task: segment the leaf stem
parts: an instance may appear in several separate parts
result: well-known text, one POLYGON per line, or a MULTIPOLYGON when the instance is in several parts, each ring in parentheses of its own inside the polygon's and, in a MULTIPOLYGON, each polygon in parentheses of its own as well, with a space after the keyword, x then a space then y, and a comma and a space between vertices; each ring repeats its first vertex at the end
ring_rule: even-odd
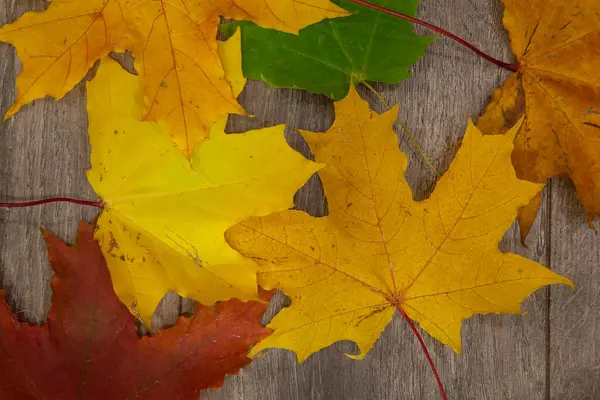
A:
POLYGON ((409 325, 419 342, 434 375, 443 400, 447 400, 447 396, 444 388, 435 366, 426 346, 420 334, 412 321, 406 314, 398 304, 397 308, 409 325))
MULTIPOLYGON (((420 145, 416 140, 414 136, 402 121, 398 117, 397 120, 398 123, 409 138, 429 167, 435 174, 439 179, 441 176, 431 161, 425 153, 420 145)), ((361 81, 362 84, 373 93, 384 106, 389 110, 392 109, 388 103, 382 95, 366 81, 361 81)))
POLYGON ((27 202, 4 203, 0 203, 0 207, 16 208, 36 206, 42 204, 60 202, 65 202, 94 207, 103 208, 103 202, 98 202, 68 198, 48 198, 50 199, 45 199, 27 202))
POLYGON ((483 52, 470 43, 451 33, 441 28, 424 21, 399 12, 394 11, 371 3, 364 0, 349 0, 352 2, 402 19, 421 25, 437 32, 455 41, 468 48, 479 56, 492 63, 498 66, 516 73, 520 67, 519 63, 511 64, 501 61, 483 52))

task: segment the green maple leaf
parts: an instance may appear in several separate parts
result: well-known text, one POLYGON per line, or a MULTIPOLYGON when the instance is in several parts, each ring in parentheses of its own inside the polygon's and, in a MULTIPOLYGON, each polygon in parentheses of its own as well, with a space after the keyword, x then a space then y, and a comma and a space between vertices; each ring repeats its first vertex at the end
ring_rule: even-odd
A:
MULTIPOLYGON (((426 48, 435 37, 416 36, 412 31, 412 23, 356 4, 348 0, 332 1, 354 14, 343 18, 326 20, 301 30, 299 36, 262 28, 250 22, 238 22, 222 27, 227 33, 237 26, 242 26, 243 71, 248 78, 264 81, 275 87, 299 88, 314 93, 320 93, 337 100, 344 98, 348 92, 352 81, 356 83, 367 81, 394 84, 410 77, 409 66, 423 56, 426 48)), ((374 0, 373 3, 414 17, 419 0, 374 0)))

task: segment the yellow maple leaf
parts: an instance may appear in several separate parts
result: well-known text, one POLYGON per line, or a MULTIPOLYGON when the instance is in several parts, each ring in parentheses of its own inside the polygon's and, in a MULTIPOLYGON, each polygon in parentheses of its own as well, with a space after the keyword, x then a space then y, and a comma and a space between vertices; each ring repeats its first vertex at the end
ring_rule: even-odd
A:
POLYGON ((462 320, 476 314, 508 312, 519 313, 522 300, 542 285, 571 282, 534 262, 514 254, 504 254, 498 248, 498 243, 515 218, 518 209, 542 189, 542 185, 518 180, 510 161, 513 138, 519 126, 502 136, 484 136, 470 123, 457 156, 429 199, 416 203, 404 176, 408 158, 398 150, 397 137, 392 129, 398 108, 381 115, 374 114, 353 89, 346 99, 336 104, 336 121, 325 134, 302 132, 317 160, 328 164, 320 173, 330 211, 326 217, 315 218, 299 211, 285 211, 261 218, 252 218, 228 230, 225 237, 233 247, 259 264, 259 284, 266 288, 280 288, 292 298, 292 305, 279 313, 269 325, 275 332, 251 350, 253 354, 270 347, 291 349, 301 362, 311 354, 339 340, 351 340, 357 343, 361 353, 353 357, 362 358, 370 350, 396 311, 400 310, 433 336, 457 351, 461 350, 460 331, 462 320))
POLYGON ((284 137, 284 126, 232 135, 221 134, 200 144, 192 156, 191 165, 158 124, 141 120, 143 112, 143 93, 138 77, 128 74, 114 61, 107 59, 102 62, 96 78, 88 85, 88 105, 92 168, 88 174, 89 181, 103 200, 104 208, 98 220, 96 236, 106 257, 117 296, 148 324, 156 306, 165 293, 172 290, 208 305, 231 298, 248 299, 257 298, 256 268, 227 245, 224 239, 224 230, 249 216, 261 216, 293 206, 293 194, 320 167, 290 148, 284 137))
MULTIPOLYGON (((551 177, 560 175, 569 176, 575 184, 579 198, 586 208, 590 224, 595 217, 600 216, 600 27, 600 3, 596 0, 578 0, 566 2, 562 0, 502 0, 505 6, 504 24, 510 33, 511 46, 520 63, 519 71, 511 76, 495 93, 492 101, 478 124, 482 131, 492 134, 507 132, 523 115, 526 119, 517 135, 512 159, 519 178, 542 183, 551 177)), ((536 198, 520 215, 522 238, 526 237, 541 199, 536 198)))
POLYGON ((24 104, 49 95, 59 100, 82 79, 94 62, 112 51, 132 50, 136 58, 136 68, 142 78, 145 95, 144 119, 161 122, 189 160, 196 145, 206 138, 214 122, 230 113, 244 113, 227 82, 217 48, 217 29, 221 16, 250 20, 266 27, 297 33, 300 28, 327 18, 343 16, 348 13, 327 0, 283 0, 276 2, 260 0, 101 0, 53 0, 46 11, 27 13, 14 23, 0 28, 0 41, 11 43, 16 47, 23 64, 23 70, 17 80, 18 94, 15 104, 9 109, 6 118, 13 116, 24 104))

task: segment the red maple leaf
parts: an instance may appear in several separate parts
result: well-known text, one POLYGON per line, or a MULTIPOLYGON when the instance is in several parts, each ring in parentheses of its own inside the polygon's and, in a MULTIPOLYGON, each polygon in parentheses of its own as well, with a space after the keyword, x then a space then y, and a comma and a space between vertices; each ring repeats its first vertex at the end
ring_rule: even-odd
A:
POLYGON ((6 304, 4 293, 0 291, 0 398, 13 400, 26 399, 73 399, 102 400, 142 398, 147 399, 197 399, 200 389, 221 387, 225 375, 233 374, 252 361, 246 355, 249 349, 272 332, 259 323, 268 304, 231 300, 212 307, 198 306, 193 317, 180 317, 174 326, 151 337, 139 338, 133 316, 115 295, 106 264, 97 242, 93 240, 93 227, 81 222, 76 246, 70 248, 54 236, 44 233, 48 248, 51 265, 55 272, 51 285, 53 290, 52 303, 45 326, 34 326, 20 322, 6 304))

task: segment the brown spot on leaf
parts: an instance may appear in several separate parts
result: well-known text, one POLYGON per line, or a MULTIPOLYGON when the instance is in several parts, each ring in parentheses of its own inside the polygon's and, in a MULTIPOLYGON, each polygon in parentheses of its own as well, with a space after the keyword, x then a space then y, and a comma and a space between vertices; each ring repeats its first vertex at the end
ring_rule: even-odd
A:
POLYGON ((383 306, 382 306, 375 309, 368 314, 363 316, 356 322, 355 326, 357 327, 364 321, 373 316, 385 311, 388 307, 387 305, 383 306))
POLYGON ((114 237, 113 233, 109 231, 110 238, 109 243, 108 254, 113 255, 114 250, 118 250, 119 248, 119 246, 115 238, 114 237))
POLYGON ((522 82, 522 77, 520 77, 518 86, 517 87, 518 89, 515 106, 511 108, 505 109, 502 110, 503 120, 503 125, 507 130, 512 128, 521 118, 525 114, 526 110, 526 100, 522 82))
POLYGON ((562 31, 568 27, 573 21, 570 21, 568 22, 563 26, 558 30, 561 31, 562 31))
POLYGON ((600 125, 589 122, 584 122, 584 125, 590 126, 595 128, 600 129, 600 125))

